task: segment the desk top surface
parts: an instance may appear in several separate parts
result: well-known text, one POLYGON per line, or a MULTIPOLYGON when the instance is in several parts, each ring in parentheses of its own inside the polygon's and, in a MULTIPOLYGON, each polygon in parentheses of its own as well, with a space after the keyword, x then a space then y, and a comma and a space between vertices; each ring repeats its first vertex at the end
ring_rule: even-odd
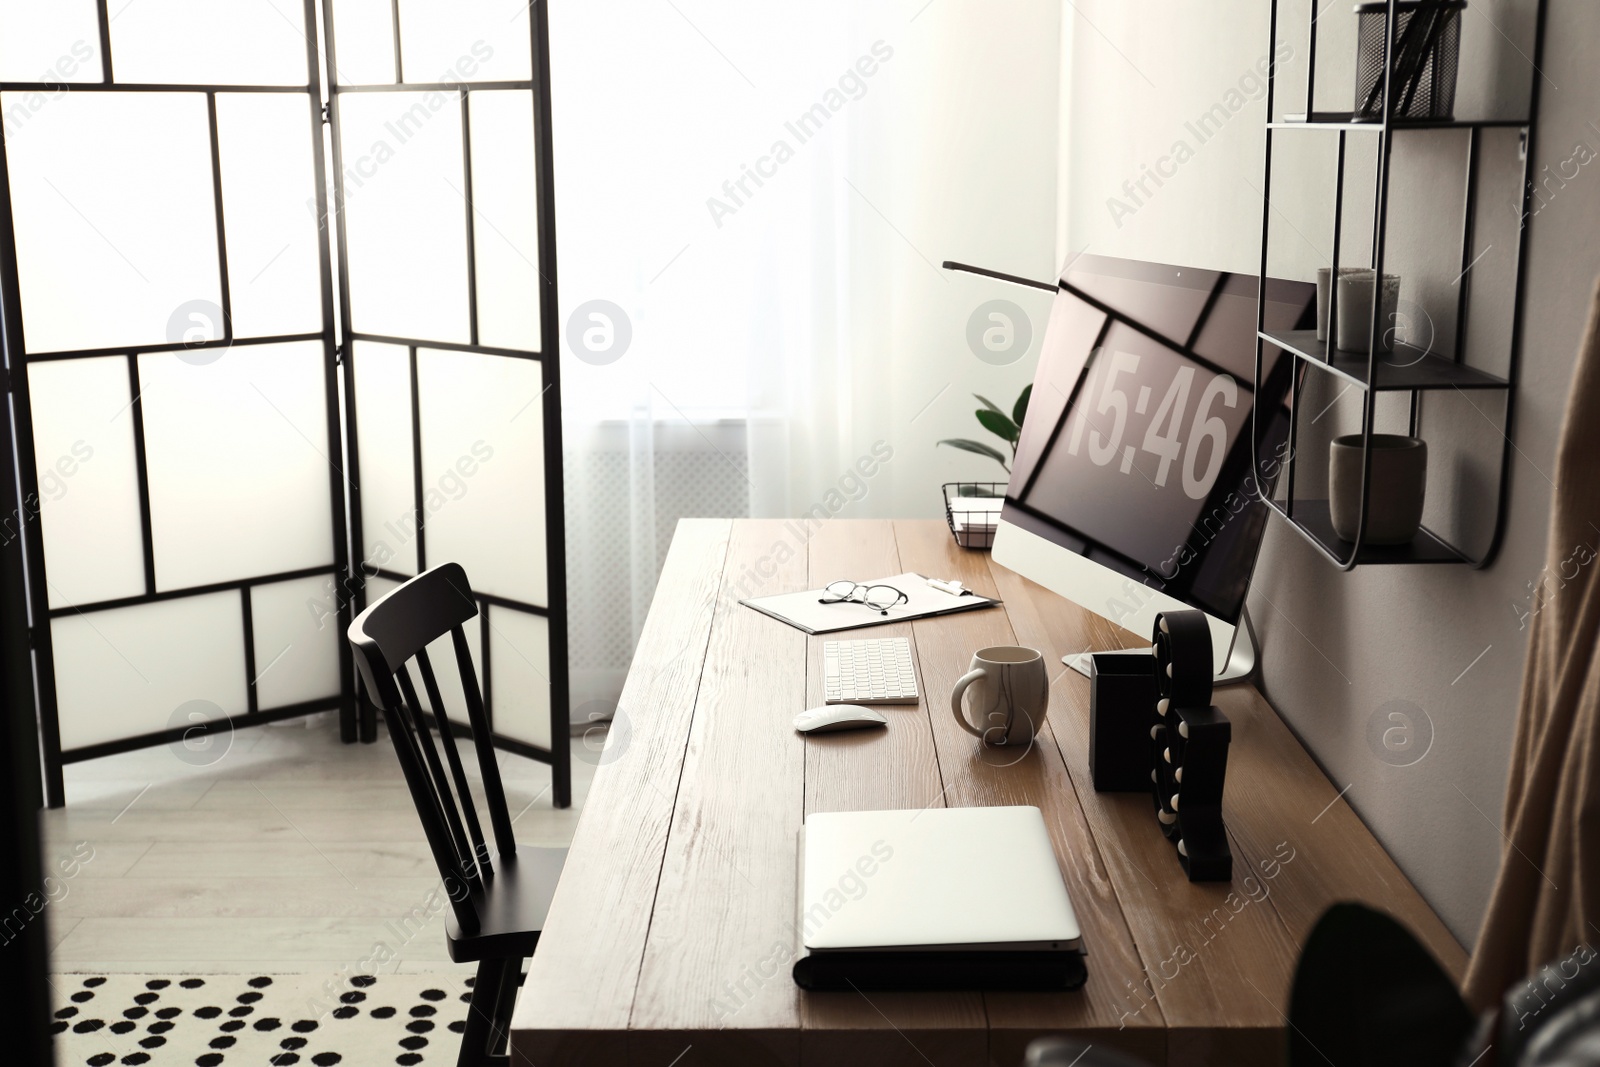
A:
POLYGON ((546 925, 514 1014, 513 1047, 533 1063, 750 1064, 1017 1064, 1032 1037, 1061 1032, 1137 1054, 1152 1063, 1278 1063, 1294 959, 1312 924, 1334 900, 1361 900, 1396 915, 1458 979, 1466 954, 1259 693, 1246 684, 1219 689, 1214 700, 1234 724, 1224 811, 1235 861, 1232 884, 1189 884, 1156 824, 1148 795, 1095 793, 1088 777, 1088 680, 1059 664, 1061 654, 1141 645, 1144 641, 993 563, 986 552, 959 549, 941 521, 684 520, 679 526, 546 925), (806 994, 793 984, 797 830, 811 811, 1029 804, 1042 808, 1082 928, 1090 981, 1075 993, 806 994), (1004 606, 814 638, 737 603, 740 598, 910 571, 961 581, 1004 606), (1040 648, 1054 666, 1047 726, 1023 760, 997 758, 953 720, 946 698, 979 646, 1015 643, 1040 648), (790 725, 795 713, 820 704, 822 641, 860 636, 911 636, 922 703, 885 707, 889 729, 802 737, 790 725))

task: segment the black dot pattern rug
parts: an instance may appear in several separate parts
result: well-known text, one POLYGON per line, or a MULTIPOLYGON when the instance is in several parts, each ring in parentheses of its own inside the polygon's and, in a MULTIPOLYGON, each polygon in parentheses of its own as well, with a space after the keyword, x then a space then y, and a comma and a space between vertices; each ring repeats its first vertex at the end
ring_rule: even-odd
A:
POLYGON ((375 1067, 455 1064, 473 979, 441 974, 399 975, 58 975, 51 977, 56 1002, 53 1025, 59 1067, 243 1067, 375 1067))

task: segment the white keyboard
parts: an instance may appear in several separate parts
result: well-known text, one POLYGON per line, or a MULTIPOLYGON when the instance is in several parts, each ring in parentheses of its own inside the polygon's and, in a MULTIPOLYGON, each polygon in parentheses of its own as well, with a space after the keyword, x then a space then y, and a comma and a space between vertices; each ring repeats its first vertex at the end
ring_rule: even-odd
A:
POLYGON ((916 704, 919 699, 909 641, 906 637, 841 641, 825 641, 824 646, 824 687, 826 704, 916 704))

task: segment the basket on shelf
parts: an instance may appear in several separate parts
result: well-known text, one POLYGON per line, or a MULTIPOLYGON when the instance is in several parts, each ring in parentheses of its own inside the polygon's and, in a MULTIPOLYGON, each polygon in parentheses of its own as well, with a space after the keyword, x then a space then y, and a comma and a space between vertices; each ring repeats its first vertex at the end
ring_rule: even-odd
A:
POLYGON ((1006 482, 955 482, 942 485, 947 522, 957 544, 962 548, 983 549, 992 548, 996 527, 1007 486, 1006 482))

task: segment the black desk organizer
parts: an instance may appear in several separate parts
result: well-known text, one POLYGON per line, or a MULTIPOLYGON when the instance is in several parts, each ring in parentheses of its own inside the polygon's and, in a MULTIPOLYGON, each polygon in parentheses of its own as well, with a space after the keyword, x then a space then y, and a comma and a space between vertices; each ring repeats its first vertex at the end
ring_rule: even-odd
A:
POLYGON ((1212 649, 1208 623, 1202 611, 1167 612, 1157 617, 1153 633, 1154 655, 1109 654, 1092 656, 1090 773, 1097 791, 1135 792, 1151 788, 1159 827, 1172 843, 1190 881, 1231 881, 1231 854, 1221 810, 1232 724, 1212 703, 1212 649))
POLYGON ((1091 655, 1090 692, 1090 742, 1089 765, 1094 789, 1099 792, 1143 792, 1151 787, 1152 762, 1150 748, 1152 732, 1158 721, 1155 708, 1158 697, 1151 655, 1107 653, 1091 655))

